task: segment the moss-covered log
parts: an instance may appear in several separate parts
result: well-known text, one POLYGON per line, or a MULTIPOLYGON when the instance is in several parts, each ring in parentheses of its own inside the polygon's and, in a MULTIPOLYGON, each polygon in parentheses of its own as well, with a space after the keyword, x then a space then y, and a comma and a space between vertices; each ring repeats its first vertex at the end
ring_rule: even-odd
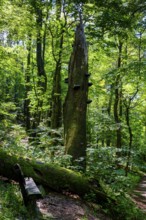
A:
POLYGON ((11 155, 3 151, 0 151, 0 175, 4 176, 10 179, 17 180, 14 170, 14 164, 19 163, 23 171, 24 175, 24 176, 31 177, 38 183, 49 188, 49 189, 57 192, 61 192, 65 190, 69 191, 70 192, 78 194, 82 198, 86 195, 91 193, 95 195, 96 200, 100 203, 105 203, 109 200, 108 199, 105 193, 99 188, 91 183, 89 179, 78 173, 68 169, 52 164, 45 164, 24 158, 18 157, 15 155, 11 155))

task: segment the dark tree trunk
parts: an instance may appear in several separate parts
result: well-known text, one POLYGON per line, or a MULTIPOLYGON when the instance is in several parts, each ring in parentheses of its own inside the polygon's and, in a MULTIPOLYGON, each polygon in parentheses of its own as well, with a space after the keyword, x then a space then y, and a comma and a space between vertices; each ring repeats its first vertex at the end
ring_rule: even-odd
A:
POLYGON ((64 106, 64 131, 65 149, 66 153, 72 155, 73 159, 74 160, 79 159, 81 157, 85 157, 86 155, 86 114, 87 106, 88 84, 88 79, 87 75, 88 71, 88 57, 87 48, 83 25, 81 22, 77 27, 75 37, 75 41, 73 47, 73 51, 70 60, 69 67, 68 90, 65 101, 64 106))
POLYGON ((44 66, 44 59, 43 61, 44 55, 43 49, 42 34, 41 35, 42 27, 42 9, 40 8, 38 8, 36 9, 37 17, 36 21, 37 25, 37 44, 36 57, 37 61, 38 77, 38 87, 40 87, 40 88, 44 94, 45 90, 46 92, 47 84, 47 79, 44 66))
MULTIPOLYGON (((118 75, 116 76, 115 87, 115 94, 114 111, 114 115, 116 126, 116 137, 117 135, 116 142, 116 146, 117 148, 121 148, 122 143, 121 142, 122 137, 121 136, 121 118, 122 110, 121 105, 122 107, 121 102, 121 82, 120 75, 118 75)), ((122 48, 122 44, 123 43, 119 42, 119 49, 118 64, 118 68, 122 67, 121 66, 121 62, 122 48)))
MULTIPOLYGON (((62 25, 61 28, 60 26, 61 30, 58 37, 56 44, 58 48, 55 49, 59 50, 58 53, 57 57, 58 58, 54 57, 56 64, 56 66, 53 79, 52 99, 52 104, 51 121, 51 128, 54 129, 61 127, 62 123, 62 110, 61 93, 61 69, 62 55, 64 35, 64 31, 65 25, 62 25)), ((61 15, 61 9, 62 5, 60 0, 57 0, 56 5, 56 18, 59 22, 60 21, 61 15)), ((54 48, 51 49, 54 50, 54 48)), ((61 25, 61 21, 60 24, 61 25)), ((58 30, 57 31, 58 33, 58 30)))
POLYGON ((130 125, 130 107, 128 106, 126 106, 126 112, 125 117, 126 115, 126 121, 128 129, 129 135, 129 144, 127 157, 127 161, 125 169, 125 174, 127 177, 129 168, 131 155, 132 144, 133 134, 132 133, 132 129, 130 125))
POLYGON ((125 169, 125 174, 127 177, 129 168, 131 156, 132 145, 133 137, 132 129, 130 123, 130 115, 131 103, 133 99, 134 99, 137 94, 139 90, 138 86, 137 89, 133 95, 134 96, 130 97, 128 101, 126 100, 124 103, 126 110, 125 116, 126 118, 126 123, 128 128, 129 136, 129 144, 127 157, 127 161, 125 169))
POLYGON ((25 122, 26 126, 26 130, 29 131, 31 127, 30 118, 31 118, 30 115, 30 106, 29 108, 30 103, 30 99, 28 95, 30 90, 30 73, 31 57, 31 37, 29 37, 28 48, 27 47, 28 52, 27 59, 27 68, 25 78, 25 84, 26 82, 25 91, 25 97, 24 108, 25 122))
MULTIPOLYGON (((108 105, 107 111, 109 118, 111 115, 111 111, 113 96, 113 85, 111 85, 111 89, 110 94, 108 105)), ((106 142, 106 146, 109 147, 110 147, 111 143, 111 132, 109 131, 107 135, 106 142)))
POLYGON ((36 2, 34 8, 35 6, 36 20, 37 33, 36 46, 36 54, 37 72, 37 93, 37 98, 36 96, 37 103, 36 110, 34 114, 34 119, 32 127, 34 129, 39 125, 41 118, 43 102, 43 97, 46 91, 47 87, 47 78, 44 65, 44 54, 45 54, 43 50, 45 49, 43 43, 45 39, 42 38, 42 26, 43 20, 42 7, 42 3, 43 2, 40 1, 36 2))
MULTIPOLYGON (((61 93, 61 56, 56 63, 56 67, 53 80, 53 84, 52 99, 52 106, 51 123, 51 127, 52 129, 56 129, 60 127, 61 127, 62 123, 62 110, 61 93)), ((60 45, 61 46, 60 48, 62 51, 62 46, 60 45)))

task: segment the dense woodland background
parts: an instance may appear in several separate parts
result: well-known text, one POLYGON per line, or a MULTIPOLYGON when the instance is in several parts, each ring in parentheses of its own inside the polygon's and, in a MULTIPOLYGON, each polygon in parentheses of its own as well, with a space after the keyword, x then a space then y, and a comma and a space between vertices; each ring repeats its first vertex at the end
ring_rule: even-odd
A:
MULTIPOLYGON (((85 170, 86 165, 86 175, 93 178, 97 176, 117 190, 125 184, 129 184, 128 176, 131 170, 144 170, 146 157, 146 123, 146 2, 142 0, 108 0, 88 1, 50 0, 46 1, 38 0, 0 0, 0 7, 0 150, 41 161, 45 163, 53 163, 79 171, 85 170), (68 76, 71 72, 70 58, 75 46, 75 34, 76 28, 79 23, 84 27, 88 57, 88 63, 83 73, 88 77, 88 88, 83 98, 79 100, 77 108, 82 106, 86 102, 87 112, 83 115, 86 123, 80 126, 78 132, 73 133, 69 128, 70 123, 80 124, 79 120, 74 121, 72 115, 77 113, 75 109, 66 109, 73 105, 74 101, 70 101, 67 108, 65 101, 68 93, 71 89, 78 91, 80 85, 76 84, 72 86, 68 81, 68 76), (74 135, 77 142, 72 145, 73 150, 68 150, 65 132, 69 132, 70 136, 74 135)), ((81 77, 78 72, 77 80, 81 77)), ((78 68, 81 62, 77 62, 78 68)))

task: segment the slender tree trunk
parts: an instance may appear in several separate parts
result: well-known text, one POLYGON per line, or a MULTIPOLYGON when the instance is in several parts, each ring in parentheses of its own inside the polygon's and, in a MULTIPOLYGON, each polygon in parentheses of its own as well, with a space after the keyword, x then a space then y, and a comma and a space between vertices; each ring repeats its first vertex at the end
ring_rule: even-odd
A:
POLYGON ((126 112, 125 114, 126 120, 127 125, 129 134, 129 144, 127 157, 127 161, 125 169, 125 174, 127 177, 128 173, 129 167, 131 155, 132 146, 133 136, 132 129, 130 123, 130 115, 131 103, 133 99, 134 99, 137 94, 139 90, 138 86, 135 92, 131 98, 130 96, 128 103, 127 101, 123 104, 125 104, 126 112))
MULTIPOLYGON (((52 99, 52 106, 51 123, 51 127, 52 129, 56 129, 60 127, 61 127, 62 123, 62 110, 61 93, 61 57, 57 60, 56 67, 53 80, 53 84, 52 99)), ((60 48, 62 51, 62 46, 60 48)))
POLYGON ((132 137, 133 139, 132 129, 130 125, 130 107, 128 106, 126 106, 126 121, 128 129, 129 135, 129 144, 127 157, 127 161, 125 169, 125 174, 127 177, 129 168, 131 155, 132 143, 132 137))
MULTIPOLYGON (((117 148, 121 148, 121 138, 122 140, 121 135, 121 117, 122 111, 121 106, 122 108, 121 101, 121 96, 122 92, 121 94, 122 89, 120 83, 121 85, 120 75, 118 75, 116 76, 115 87, 115 94, 114 111, 114 116, 116 124, 116 137, 117 135, 116 142, 116 146, 117 148)), ((122 44, 123 43, 119 42, 119 51, 118 64, 118 68, 122 67, 121 66, 121 62, 122 48, 122 44)))
MULTIPOLYGON (((61 25, 61 23, 60 22, 61 28, 60 26, 61 30, 56 43, 59 48, 58 47, 57 50, 59 49, 58 56, 58 58, 55 58, 56 66, 53 79, 52 99, 52 105, 51 122, 51 127, 52 129, 56 129, 60 127, 61 127, 62 123, 62 110, 61 93, 61 69, 62 55, 63 49, 64 31, 65 25, 61 25)), ((60 0, 57 0, 56 5, 56 18, 59 22, 61 18, 61 10, 62 4, 60 0)), ((54 50, 54 48, 51 49, 54 50)))
POLYGON ((39 86, 43 93, 46 91, 47 87, 47 79, 44 66, 44 62, 43 58, 44 56, 42 40, 42 33, 41 35, 42 27, 42 18, 43 20, 42 14, 42 10, 41 8, 37 8, 36 10, 37 14, 37 20, 36 18, 37 28, 37 43, 36 58, 37 62, 38 76, 38 88, 39 86))
POLYGON ((25 95, 24 110, 25 118, 26 130, 29 131, 31 127, 30 118, 30 99, 28 93, 29 95, 30 87, 30 73, 31 57, 31 38, 29 35, 28 49, 27 47, 28 52, 27 59, 27 68, 25 78, 25 84, 26 82, 25 91, 26 94, 25 95))
POLYGON ((43 50, 44 50, 43 43, 44 39, 42 39, 42 26, 43 22, 42 7, 42 2, 40 1, 38 2, 36 2, 35 6, 36 18, 37 36, 37 40, 36 38, 37 43, 36 48, 36 53, 37 71, 37 75, 38 79, 37 84, 37 102, 36 111, 34 114, 33 129, 34 129, 39 125, 41 118, 43 102, 43 95, 45 94, 47 87, 47 78, 44 65, 44 54, 45 54, 43 50))
POLYGON ((82 157, 86 158, 86 117, 87 105, 88 83, 88 79, 87 75, 88 71, 88 57, 86 41, 84 33, 84 29, 81 21, 80 23, 77 27, 75 36, 75 40, 73 48, 73 52, 70 59, 69 67, 68 90, 65 101, 64 106, 64 131, 65 151, 66 153, 72 155, 73 161, 78 159, 82 157))
MULTIPOLYGON (((113 87, 111 84, 111 92, 110 90, 111 93, 110 94, 108 106, 107 111, 109 118, 111 115, 111 111, 113 96, 113 87)), ((111 143, 111 134, 109 130, 109 134, 107 134, 106 142, 106 146, 109 147, 111 143)))

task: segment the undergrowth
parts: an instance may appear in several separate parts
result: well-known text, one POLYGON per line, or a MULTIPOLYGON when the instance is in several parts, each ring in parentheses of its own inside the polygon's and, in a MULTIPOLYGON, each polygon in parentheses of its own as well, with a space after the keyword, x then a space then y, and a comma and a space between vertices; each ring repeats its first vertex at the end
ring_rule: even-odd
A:
POLYGON ((23 204, 22 198, 19 187, 15 184, 5 183, 7 182, 0 181, 0 220, 17 220, 22 219, 20 220, 27 219, 28 219, 27 212, 23 204))
MULTIPOLYGON (((108 207, 104 209, 104 212, 112 216, 112 219, 121 220, 142 220, 146 219, 144 215, 134 204, 131 199, 129 195, 140 180, 141 174, 139 171, 139 167, 135 163, 136 155, 133 155, 129 168, 128 175, 125 175, 125 171, 126 157, 122 156, 118 158, 116 156, 116 152, 114 147, 105 147, 101 148, 90 147, 87 151, 87 169, 86 174, 89 178, 93 179, 97 179, 107 195, 116 201, 116 205, 110 204, 110 202, 108 207)), ((37 132, 37 138, 30 141, 26 133, 23 128, 19 125, 14 125, 9 127, 9 129, 0 129, 0 144, 2 148, 6 151, 22 156, 32 158, 41 161, 45 163, 55 163, 61 166, 73 169, 78 171, 80 168, 77 166, 71 166, 71 156, 67 155, 64 155, 63 137, 61 129, 57 131, 57 134, 53 139, 51 135, 54 131, 50 131, 50 129, 46 128, 40 126, 37 132)), ((21 219, 26 215, 26 211, 22 203, 20 193, 16 185, 4 185, 0 182, 1 186, 0 195, 0 219, 7 219, 16 220, 21 214, 21 219)), ((122 152, 123 154, 126 152, 122 152)))

